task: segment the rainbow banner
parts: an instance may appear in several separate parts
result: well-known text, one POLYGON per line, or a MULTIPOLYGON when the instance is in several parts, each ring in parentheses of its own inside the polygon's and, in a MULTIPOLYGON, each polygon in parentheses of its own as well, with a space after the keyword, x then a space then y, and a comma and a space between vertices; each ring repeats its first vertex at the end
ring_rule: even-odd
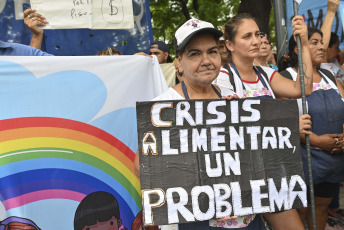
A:
POLYGON ((83 226, 90 226, 108 221, 112 225, 118 225, 118 229, 130 229, 133 221, 141 209, 140 186, 139 181, 134 172, 133 163, 137 147, 137 135, 135 102, 151 100, 166 89, 167 85, 159 67, 157 60, 141 56, 109 56, 107 57, 0 57, 0 221, 7 222, 14 218, 35 223, 39 228, 44 230, 79 229, 83 226), (111 210, 108 219, 104 210, 111 210), (105 219, 96 219, 99 215, 105 219))

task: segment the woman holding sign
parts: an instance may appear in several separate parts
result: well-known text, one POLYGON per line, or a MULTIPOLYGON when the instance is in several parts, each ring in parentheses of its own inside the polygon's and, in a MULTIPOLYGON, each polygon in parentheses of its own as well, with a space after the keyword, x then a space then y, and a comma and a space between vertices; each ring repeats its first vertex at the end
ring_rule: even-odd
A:
MULTIPOLYGON (((222 35, 222 32, 216 29, 210 23, 195 19, 190 19, 179 28, 175 34, 175 46, 178 57, 177 66, 178 71, 182 78, 182 82, 167 91, 160 96, 154 99, 155 100, 214 99, 222 98, 227 99, 233 98, 234 92, 226 88, 212 85, 213 80, 218 76, 221 66, 221 59, 218 45, 219 39, 222 35)), ((211 227, 218 226, 247 230, 257 230, 264 229, 264 225, 259 215, 250 215, 236 218, 229 217, 217 220, 205 221, 183 224, 179 224, 179 230, 194 230, 219 229, 222 227, 211 227)), ((139 165, 139 153, 137 153, 134 162, 136 174, 139 175, 140 166, 139 165)))
MULTIPOLYGON (((254 59, 258 57, 259 53, 259 48, 261 40, 259 27, 255 19, 251 16, 247 14, 239 14, 228 21, 224 27, 224 37, 226 41, 226 45, 231 54, 232 60, 231 67, 227 66, 228 73, 221 73, 218 78, 221 79, 226 79, 231 82, 236 93, 240 96, 259 98, 273 98, 278 97, 297 98, 301 98, 300 82, 287 79, 280 75, 278 72, 271 68, 263 66, 256 67, 253 65, 254 59)), ((293 35, 299 35, 301 39, 303 56, 303 61, 305 65, 306 75, 305 79, 306 85, 306 95, 310 95, 312 91, 312 78, 313 70, 309 51, 307 33, 307 27, 302 16, 295 16, 292 22, 293 26, 293 35)), ((305 229, 298 215, 296 210, 289 210, 283 212, 264 214, 264 216, 270 223, 274 229, 305 229)))
MULTIPOLYGON (((333 73, 325 69, 318 68, 319 64, 324 61, 325 53, 322 31, 316 29, 310 29, 308 33, 309 39, 309 46, 312 59, 314 76, 313 91, 312 95, 307 98, 308 113, 312 116, 313 132, 309 137, 311 146, 312 165, 316 214, 317 225, 318 229, 324 229, 327 218, 328 208, 338 188, 338 183, 344 181, 344 148, 343 143, 344 103, 343 95, 344 91, 341 85, 335 77, 333 73)), ((289 41, 289 58, 284 59, 286 64, 291 64, 289 68, 280 73, 287 78, 295 80, 297 68, 297 55, 295 52, 296 42, 292 36, 289 41)), ((306 156, 306 148, 303 144, 301 147, 305 174, 308 174, 308 170, 306 156)), ((311 217, 310 208, 299 210, 303 218, 307 218, 309 225, 311 222, 311 217)), ((300 141, 304 142, 305 138, 303 134, 300 141)))

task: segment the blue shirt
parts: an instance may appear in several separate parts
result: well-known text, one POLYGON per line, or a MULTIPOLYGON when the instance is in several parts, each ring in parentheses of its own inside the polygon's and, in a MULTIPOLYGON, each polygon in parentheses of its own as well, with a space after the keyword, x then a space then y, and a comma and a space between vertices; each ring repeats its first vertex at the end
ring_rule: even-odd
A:
POLYGON ((5 56, 53 56, 53 55, 46 53, 40 50, 33 47, 21 44, 16 43, 12 43, 4 42, 0 40, 0 55, 5 56))

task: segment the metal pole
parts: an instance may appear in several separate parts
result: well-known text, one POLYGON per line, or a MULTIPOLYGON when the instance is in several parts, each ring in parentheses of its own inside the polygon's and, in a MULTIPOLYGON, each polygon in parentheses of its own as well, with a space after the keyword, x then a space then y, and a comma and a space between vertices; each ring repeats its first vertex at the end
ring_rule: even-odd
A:
POLYGON ((287 45, 286 47, 287 42, 286 23, 285 9, 284 5, 284 1, 278 0, 273 0, 274 15, 275 27, 276 49, 277 47, 277 61, 276 59, 277 63, 283 55, 288 53, 287 52, 287 45))
MULTIPOLYGON (((311 159, 310 146, 309 135, 306 134, 305 137, 307 156, 308 170, 309 180, 309 184, 311 203, 312 221, 313 229, 315 230, 317 229, 316 224, 315 204, 314 199, 314 188, 313 183, 312 166, 311 159)), ((298 63, 300 79, 301 88, 302 102, 303 114, 307 114, 307 109, 305 91, 304 77, 305 75, 303 69, 302 56, 301 45, 301 41, 300 36, 296 36, 297 41, 298 59, 298 63)), ((298 6, 297 1, 293 0, 294 12, 294 16, 298 15, 298 6)))

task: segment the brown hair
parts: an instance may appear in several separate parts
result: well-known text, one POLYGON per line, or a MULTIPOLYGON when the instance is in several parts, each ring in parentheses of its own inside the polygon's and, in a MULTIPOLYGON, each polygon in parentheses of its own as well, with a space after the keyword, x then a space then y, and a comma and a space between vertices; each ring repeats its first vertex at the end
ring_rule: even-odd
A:
POLYGON ((16 229, 25 230, 23 229, 28 230, 37 230, 36 228, 28 224, 16 222, 13 222, 6 225, 5 230, 18 230, 16 229))
POLYGON ((238 28, 243 22, 243 20, 247 19, 255 21, 258 26, 257 20, 254 17, 249 14, 245 13, 241 13, 233 17, 226 22, 223 29, 224 37, 225 40, 230 40, 228 41, 234 42, 234 39, 237 33, 238 28))
POLYGON ((102 50, 99 52, 98 52, 96 56, 107 56, 118 55, 122 55, 121 51, 117 50, 119 49, 113 48, 108 47, 107 49, 102 50))

